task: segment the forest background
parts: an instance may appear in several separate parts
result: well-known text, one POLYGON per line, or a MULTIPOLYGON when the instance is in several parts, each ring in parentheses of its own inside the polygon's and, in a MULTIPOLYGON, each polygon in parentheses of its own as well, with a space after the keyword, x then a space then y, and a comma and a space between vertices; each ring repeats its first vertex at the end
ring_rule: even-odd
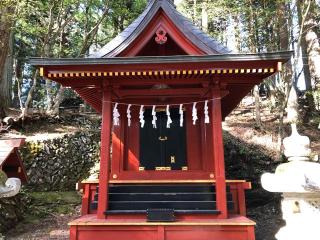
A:
MULTIPOLYGON (((31 117, 35 112, 51 116, 58 115, 60 104, 67 98, 76 96, 72 91, 39 76, 39 72, 28 64, 28 57, 49 57, 53 58, 76 57, 84 57, 105 44, 126 28, 145 8, 148 0, 1 0, 0 6, 0 118, 4 119, 8 114, 8 110, 12 108, 19 110, 19 117, 15 121, 31 117)), ((266 92, 270 102, 270 108, 278 119, 279 126, 278 130, 279 150, 283 137, 284 118, 290 91, 293 87, 299 95, 299 104, 302 110, 300 116, 303 122, 319 123, 320 97, 320 0, 246 0, 175 0, 178 9, 201 29, 227 46, 235 52, 244 53, 258 53, 290 50, 294 51, 292 59, 286 66, 283 72, 266 80, 263 84, 256 86, 252 94, 255 99, 255 119, 257 128, 264 128, 261 121, 259 92, 266 92)))

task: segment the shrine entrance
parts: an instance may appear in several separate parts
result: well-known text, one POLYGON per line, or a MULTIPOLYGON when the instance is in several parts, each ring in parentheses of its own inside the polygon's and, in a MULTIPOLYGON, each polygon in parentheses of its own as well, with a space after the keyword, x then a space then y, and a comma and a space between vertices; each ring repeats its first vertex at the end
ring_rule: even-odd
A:
POLYGON ((153 117, 151 109, 147 109, 144 114, 146 123, 144 127, 140 129, 140 169, 147 170, 187 170, 186 137, 186 129, 185 124, 180 125, 180 119, 179 108, 174 108, 170 109, 170 115, 172 122, 169 129, 167 126, 168 117, 167 117, 165 108, 160 108, 156 110, 156 129, 152 122, 153 117))

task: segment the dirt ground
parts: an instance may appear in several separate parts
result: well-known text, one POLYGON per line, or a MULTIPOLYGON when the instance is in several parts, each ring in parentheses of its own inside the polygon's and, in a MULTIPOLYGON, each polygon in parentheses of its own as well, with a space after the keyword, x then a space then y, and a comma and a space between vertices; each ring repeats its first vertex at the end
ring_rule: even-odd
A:
POLYGON ((12 240, 54 240, 52 239, 59 240, 69 240, 69 228, 67 224, 71 221, 79 216, 79 214, 73 214, 65 216, 63 215, 54 216, 50 216, 43 219, 37 223, 24 223, 20 225, 16 228, 8 232, 5 239, 12 240))

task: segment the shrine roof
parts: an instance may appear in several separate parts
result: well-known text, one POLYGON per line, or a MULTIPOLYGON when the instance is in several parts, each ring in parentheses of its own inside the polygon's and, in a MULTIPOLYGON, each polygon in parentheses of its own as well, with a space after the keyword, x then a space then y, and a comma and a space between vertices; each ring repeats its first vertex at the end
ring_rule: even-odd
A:
POLYGON ((176 8, 173 2, 168 0, 151 0, 142 14, 135 20, 122 32, 115 38, 99 50, 90 55, 89 54, 89 58, 98 58, 113 57, 118 55, 130 45, 144 30, 159 11, 163 10, 164 12, 170 19, 179 30, 183 33, 185 38, 189 40, 206 54, 224 54, 232 52, 220 43, 205 33, 197 27, 187 18, 182 15, 176 8))
POLYGON ((211 55, 193 56, 189 55, 173 56, 148 56, 126 57, 119 57, 97 58, 38 58, 36 57, 30 58, 30 64, 37 66, 60 66, 83 65, 110 65, 147 64, 159 64, 182 63, 195 63, 218 62, 236 62, 259 61, 276 61, 286 62, 291 58, 292 52, 290 51, 285 51, 281 52, 268 53, 250 54, 221 54, 211 55))
MULTIPOLYGON (((188 85, 191 87, 200 83, 201 88, 182 89, 188 99, 203 99, 207 97, 203 93, 208 91, 206 86, 217 82, 224 85, 229 94, 222 99, 222 118, 226 117, 239 103, 244 96, 252 89, 254 85, 261 83, 264 79, 272 75, 281 70, 281 66, 290 59, 292 52, 282 52, 255 54, 226 54, 194 56, 187 55, 175 56, 123 57, 97 58, 56 59, 44 58, 31 58, 29 63, 40 68, 40 74, 44 77, 60 83, 64 86, 73 88, 76 92, 96 110, 101 113, 102 109, 102 96, 101 92, 105 84, 115 85, 115 99, 128 99, 132 96, 133 92, 142 98, 160 96, 164 94, 161 90, 147 89, 143 89, 139 90, 131 86, 152 86, 155 84, 164 84, 180 86, 188 85)), ((176 95, 177 89, 167 90, 165 94, 176 95)))

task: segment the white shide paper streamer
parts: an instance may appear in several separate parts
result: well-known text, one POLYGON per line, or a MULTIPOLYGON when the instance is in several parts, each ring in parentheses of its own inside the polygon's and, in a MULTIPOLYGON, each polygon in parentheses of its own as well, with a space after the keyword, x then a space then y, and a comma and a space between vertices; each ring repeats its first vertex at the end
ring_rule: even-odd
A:
POLYGON ((156 112, 155 109, 156 111, 156 106, 154 105, 152 109, 152 122, 153 128, 157 128, 156 122, 157 120, 156 112))
POLYGON ((172 122, 172 120, 170 116, 170 107, 168 104, 166 109, 167 119, 167 128, 170 128, 170 126, 172 122))
POLYGON ((130 109, 132 105, 130 103, 127 108, 127 113, 128 125, 130 128, 131 124, 131 109, 130 109))
POLYGON ((192 115, 193 125, 195 125, 197 120, 198 120, 197 111, 197 107, 196 109, 197 102, 194 102, 193 104, 192 115))
POLYGON ((140 108, 139 116, 141 127, 142 128, 143 128, 145 124, 144 115, 144 105, 141 105, 140 108))
POLYGON ((180 127, 183 127, 184 116, 182 115, 184 114, 183 111, 183 104, 180 104, 179 108, 180 120, 180 127))
POLYGON ((113 110, 113 120, 114 126, 119 126, 120 124, 120 119, 119 121, 120 115, 120 114, 118 110, 118 103, 116 103, 113 110))
POLYGON ((205 123, 208 124, 210 123, 210 119, 208 113, 209 113, 208 110, 208 100, 206 100, 205 103, 204 111, 205 119, 205 123))

